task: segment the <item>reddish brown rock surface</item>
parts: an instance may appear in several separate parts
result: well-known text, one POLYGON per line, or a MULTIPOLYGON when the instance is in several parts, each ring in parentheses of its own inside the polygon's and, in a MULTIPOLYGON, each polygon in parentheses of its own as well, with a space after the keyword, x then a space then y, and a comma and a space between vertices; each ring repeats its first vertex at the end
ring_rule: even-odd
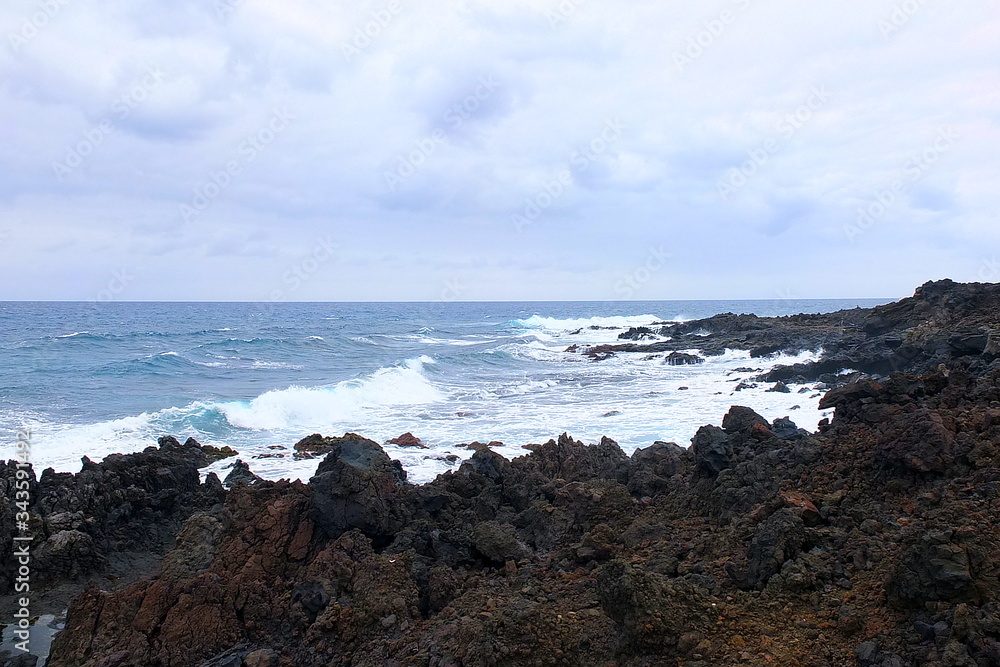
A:
POLYGON ((169 561, 187 564, 113 594, 90 590, 72 604, 66 630, 55 641, 52 665, 167 665, 240 664, 241 655, 285 665, 831 665, 996 665, 1000 659, 1000 531, 997 527, 1000 430, 1000 370, 976 378, 958 368, 921 377, 903 375, 876 387, 841 393, 835 420, 824 435, 774 435, 776 428, 745 408, 733 408, 717 438, 729 466, 707 475, 692 452, 661 443, 627 458, 610 439, 589 447, 564 436, 510 462, 483 447, 459 469, 421 487, 404 484, 376 443, 354 439, 329 454, 311 484, 269 482, 230 490, 223 510, 190 518, 169 561), (947 428, 949 444, 929 470, 896 453, 923 448, 925 434, 947 428))
MULTIPOLYGON (((199 486, 184 466, 169 469, 186 490, 179 498, 226 496, 223 506, 187 502, 171 505, 165 488, 132 490, 159 481, 155 466, 127 477, 121 464, 45 482, 60 508, 78 496, 106 514, 100 530, 83 531, 67 508, 47 517, 54 550, 91 552, 73 529, 96 541, 126 539, 94 481, 107 477, 122 498, 150 498, 126 519, 160 521, 178 536, 158 575, 115 591, 88 590, 72 602, 66 628, 55 640, 50 665, 102 667, 117 665, 364 665, 456 667, 539 665, 651 665, 928 666, 1000 666, 1000 370, 992 332, 998 317, 998 289, 942 282, 925 285, 912 300, 850 315, 851 330, 831 348, 865 359, 869 368, 890 368, 910 358, 917 373, 878 374, 831 390, 822 402, 837 413, 819 434, 804 433, 786 418, 769 423, 747 407, 734 407, 717 426, 705 426, 688 449, 661 442, 627 457, 610 438, 588 447, 564 435, 511 462, 482 445, 460 469, 415 487, 377 444, 353 433, 336 439, 314 435, 295 446, 301 456, 325 456, 309 484, 244 480, 229 491, 199 486)), ((757 319, 735 316, 691 325, 724 332, 737 327, 765 349, 773 333, 757 319)), ((801 317, 789 325, 807 329, 821 320, 801 317)))

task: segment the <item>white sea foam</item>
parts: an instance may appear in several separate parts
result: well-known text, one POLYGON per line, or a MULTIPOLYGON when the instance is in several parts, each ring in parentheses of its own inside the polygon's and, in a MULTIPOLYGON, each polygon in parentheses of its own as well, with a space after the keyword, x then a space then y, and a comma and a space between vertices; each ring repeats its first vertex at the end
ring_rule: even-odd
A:
MULTIPOLYGON (((35 466, 77 471, 82 454, 97 460, 110 453, 142 450, 168 432, 182 439, 192 434, 205 444, 232 445, 259 475, 273 479, 288 477, 309 479, 319 460, 293 461, 291 445, 313 431, 335 436, 352 430, 381 443, 408 430, 424 440, 430 450, 409 450, 388 445, 390 456, 401 459, 413 482, 423 482, 461 463, 447 460, 451 454, 466 458, 471 452, 456 445, 474 440, 507 442, 499 451, 509 457, 524 453, 521 445, 546 441, 564 431, 586 442, 597 442, 603 434, 617 440, 627 453, 661 439, 687 445, 699 426, 719 422, 732 404, 749 406, 770 420, 789 415, 798 425, 812 431, 825 413, 818 410, 818 390, 807 384, 808 393, 766 392, 768 385, 736 392, 740 380, 750 380, 777 364, 789 364, 815 359, 815 353, 752 360, 746 351, 730 351, 693 366, 670 366, 664 363, 665 355, 620 354, 599 363, 565 349, 569 344, 603 336, 612 341, 622 329, 589 331, 588 326, 637 326, 658 320, 653 315, 626 318, 534 319, 535 325, 481 352, 498 352, 544 364, 522 375, 490 377, 447 366, 443 355, 439 370, 430 370, 434 361, 425 355, 380 369, 366 376, 322 387, 293 386, 271 390, 245 401, 203 402, 93 424, 75 425, 34 423, 35 466), (272 453, 284 453, 284 458, 253 458, 272 453), (268 449, 275 445, 287 447, 287 451, 268 449)), ((253 362, 213 355, 221 363, 245 368, 253 362)), ((224 477, 231 459, 209 467, 224 477)), ((439 331, 433 339, 424 334, 421 339, 455 343, 439 331)), ((511 359, 499 359, 486 367, 506 368, 511 359)))
POLYGON ((393 367, 380 369, 368 377, 342 382, 330 387, 309 388, 296 386, 267 392, 248 402, 220 403, 218 407, 233 427, 261 430, 287 429, 299 427, 307 430, 359 419, 367 409, 383 407, 410 406, 436 402, 444 396, 423 374, 424 365, 434 363, 431 358, 423 356, 393 367))
POLYGON ((514 320, 514 324, 527 328, 536 328, 554 331, 569 331, 594 326, 624 328, 647 325, 663 320, 655 315, 596 317, 586 318, 571 318, 563 319, 534 315, 529 318, 514 320))

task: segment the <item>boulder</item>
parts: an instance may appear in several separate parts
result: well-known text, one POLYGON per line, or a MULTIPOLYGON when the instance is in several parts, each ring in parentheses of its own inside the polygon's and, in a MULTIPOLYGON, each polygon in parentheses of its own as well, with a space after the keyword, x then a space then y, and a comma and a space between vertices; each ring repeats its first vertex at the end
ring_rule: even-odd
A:
POLYGON ((781 571, 782 565, 799 554, 805 541, 805 525, 802 518, 790 509, 784 508, 775 512, 755 528, 748 552, 748 566, 744 576, 736 576, 737 583, 748 588, 763 588, 771 577, 781 571))
POLYGON ((398 471, 392 461, 377 443, 354 434, 347 434, 341 438, 331 438, 333 448, 319 465, 309 484, 312 491, 312 503, 315 521, 329 537, 334 538, 355 527, 376 540, 389 539, 401 527, 403 520, 396 512, 393 503, 399 492, 398 471))
POLYGON ((751 429, 755 424, 759 424, 768 427, 768 422, 764 418, 749 407, 741 406, 732 406, 723 419, 722 427, 727 434, 744 433, 751 429))
POLYGON ((501 565, 509 561, 519 561, 530 557, 531 552, 518 538, 513 526, 507 525, 494 521, 487 521, 477 525, 473 531, 472 538, 472 544, 479 553, 495 565, 501 565))
POLYGON ((637 497, 654 497, 666 491, 669 487, 669 480, 675 475, 683 471, 684 465, 683 461, 684 449, 677 444, 658 441, 648 447, 635 450, 630 458, 631 465, 629 470, 628 483, 628 491, 637 497))
POLYGON ((726 431, 714 425, 707 425, 699 428, 692 440, 691 450, 693 454, 695 463, 699 471, 712 477, 716 476, 723 470, 729 468, 732 462, 733 453, 726 431))
POLYGON ((679 352, 671 352, 665 359, 664 363, 672 366, 683 365, 696 365, 704 362, 703 358, 694 354, 679 352))
POLYGON ((956 455, 956 441, 955 434, 945 426, 940 414, 927 408, 918 408, 906 411, 897 412, 878 434, 876 445, 880 459, 890 465, 898 465, 921 473, 944 472, 952 463, 956 455))
POLYGON ((951 531, 929 531, 920 535, 913 544, 904 551, 899 565, 888 582, 886 588, 891 603, 902 608, 921 608, 926 602, 939 601, 955 601, 973 592, 973 580, 970 568, 969 556, 965 549, 951 541, 951 531))
POLYGON ((407 432, 399 436, 388 440, 386 444, 391 444, 403 447, 407 447, 425 449, 429 448, 420 439, 409 432, 407 432))
POLYGON ((681 637, 706 616, 709 604, 703 591, 690 582, 679 579, 670 579, 653 574, 616 559, 601 568, 597 582, 598 599, 604 611, 622 631, 626 650, 632 652, 661 651, 677 645, 681 637))
POLYGON ((254 486, 263 482, 264 480, 250 470, 249 465, 240 459, 237 459, 230 472, 223 481, 224 486, 228 488, 232 488, 240 484, 248 486, 254 486))

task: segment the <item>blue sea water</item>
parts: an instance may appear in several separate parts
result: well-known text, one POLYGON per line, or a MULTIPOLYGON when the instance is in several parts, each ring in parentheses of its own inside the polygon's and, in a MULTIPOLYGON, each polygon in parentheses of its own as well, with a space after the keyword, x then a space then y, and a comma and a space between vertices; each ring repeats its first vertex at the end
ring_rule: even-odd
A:
MULTIPOLYGON (((732 392, 738 380, 753 375, 740 367, 763 368, 792 359, 750 360, 747 353, 733 351, 695 367, 671 367, 660 359, 627 354, 599 363, 565 350, 568 345, 611 342, 628 326, 732 312, 778 315, 872 306, 889 300, 421 303, 140 303, 0 302, 0 430, 4 435, 0 456, 13 458, 14 431, 30 427, 35 466, 77 471, 83 455, 96 460, 112 452, 139 451, 166 433, 235 448, 263 477, 309 477, 318 461, 293 461, 290 445, 311 432, 339 435, 352 430, 380 442, 409 431, 426 441, 427 451, 387 447, 391 455, 401 459, 415 481, 424 481, 457 464, 446 456, 470 454, 457 445, 475 440, 505 442, 504 455, 524 453, 521 447, 565 432, 589 442, 612 436, 628 451, 665 439, 687 445, 698 425, 718 422, 730 404, 749 404, 770 419, 788 415, 809 429, 820 419, 815 392, 784 394, 754 390, 732 392)), ((221 472, 232 460, 215 464, 221 472)))

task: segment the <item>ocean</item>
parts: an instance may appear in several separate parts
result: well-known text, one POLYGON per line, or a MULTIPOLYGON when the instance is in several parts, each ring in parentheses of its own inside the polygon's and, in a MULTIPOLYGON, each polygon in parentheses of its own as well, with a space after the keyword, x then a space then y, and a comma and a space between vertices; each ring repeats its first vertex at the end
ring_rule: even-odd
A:
MULTIPOLYGON (((627 326, 701 318, 726 311, 769 316, 873 306, 890 300, 835 300, 422 303, 314 303, 0 302, 0 431, 4 434, 0 457, 14 458, 15 431, 30 429, 35 470, 79 471, 82 456, 97 460, 111 453, 141 451, 162 435, 192 436, 204 444, 233 446, 261 477, 309 479, 319 460, 294 461, 291 446, 305 435, 355 432, 382 443, 407 431, 421 438, 429 449, 386 448, 391 457, 400 459, 414 482, 428 481, 471 455, 462 443, 500 441, 499 452, 509 457, 523 454, 525 444, 543 442, 564 432, 588 443, 607 435, 629 452, 662 439, 687 446, 699 425, 719 422, 731 404, 748 405, 769 419, 788 416, 800 426, 812 430, 823 416, 814 386, 787 394, 755 389, 734 392, 736 384, 773 366, 812 358, 815 354, 752 360, 747 352, 731 351, 696 366, 668 366, 662 356, 622 355, 598 362, 565 350, 569 346, 613 342, 627 326)), ((232 458, 209 467, 224 476, 232 458)))

